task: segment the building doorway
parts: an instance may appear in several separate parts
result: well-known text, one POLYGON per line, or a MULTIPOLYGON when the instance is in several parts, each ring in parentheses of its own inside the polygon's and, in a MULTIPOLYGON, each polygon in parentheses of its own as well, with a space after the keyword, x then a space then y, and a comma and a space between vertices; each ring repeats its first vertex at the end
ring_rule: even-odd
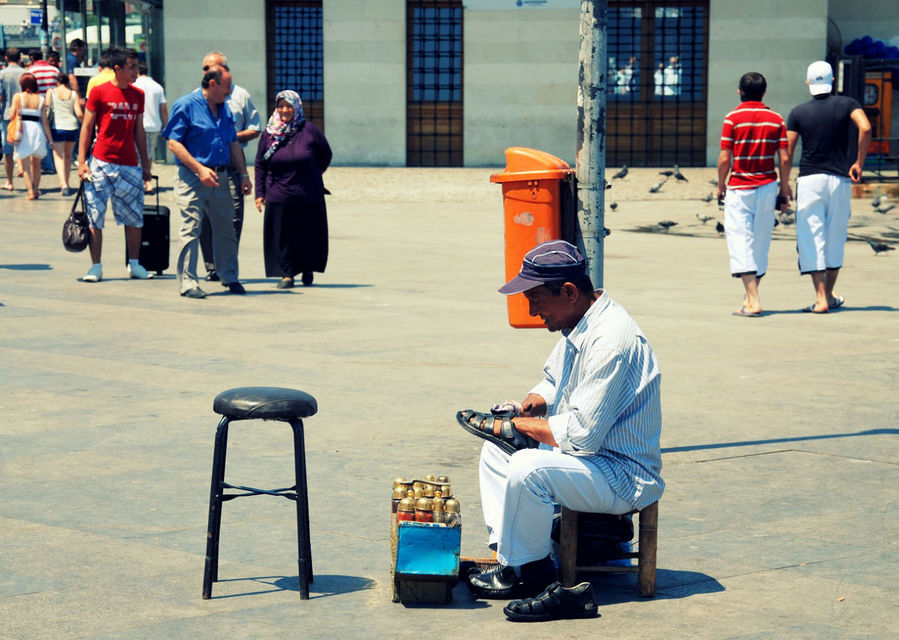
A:
POLYGON ((407 166, 446 167, 463 165, 463 122, 462 77, 463 9, 461 0, 407 0, 407 160, 407 166))
POLYGON ((672 166, 705 166, 706 148, 709 0, 692 1, 664 0, 610 0, 608 10, 607 51, 608 67, 606 143, 606 166, 672 166))
POLYGON ((275 111, 274 97, 279 91, 288 89, 296 91, 302 99, 304 116, 324 130, 323 33, 322 24, 322 0, 268 0, 266 9, 267 51, 267 94, 268 115, 275 111))

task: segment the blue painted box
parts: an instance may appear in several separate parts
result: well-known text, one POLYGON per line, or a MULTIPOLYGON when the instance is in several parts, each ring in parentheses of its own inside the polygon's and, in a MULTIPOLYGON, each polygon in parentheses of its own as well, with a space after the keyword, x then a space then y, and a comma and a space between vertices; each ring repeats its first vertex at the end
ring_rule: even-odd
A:
POLYGON ((448 603, 451 599, 451 590, 458 580, 461 542, 461 527, 446 527, 435 524, 411 522, 405 522, 398 525, 395 569, 394 576, 397 598, 402 603, 448 603))

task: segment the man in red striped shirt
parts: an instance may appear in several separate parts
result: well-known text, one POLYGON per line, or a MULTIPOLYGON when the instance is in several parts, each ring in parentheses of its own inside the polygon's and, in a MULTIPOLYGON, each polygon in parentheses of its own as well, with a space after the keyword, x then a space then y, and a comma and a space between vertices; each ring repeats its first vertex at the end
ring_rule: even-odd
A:
POLYGON ((34 49, 29 52, 29 56, 33 63, 25 70, 34 75, 38 85, 38 93, 43 96, 47 90, 57 86, 57 79, 60 72, 58 68, 43 60, 42 50, 38 49, 34 49))
POLYGON ((758 291, 760 279, 766 272, 772 231, 774 226, 774 212, 778 202, 778 194, 782 196, 780 207, 785 210, 793 195, 788 182, 791 167, 785 123, 782 117, 761 102, 768 85, 763 75, 750 71, 741 77, 739 85, 741 104, 724 118, 718 164, 718 200, 724 197, 725 227, 732 276, 742 278, 745 294, 742 305, 733 315, 744 317, 760 317, 762 312, 758 291), (775 156, 777 156, 780 173, 780 186, 775 171, 775 156))

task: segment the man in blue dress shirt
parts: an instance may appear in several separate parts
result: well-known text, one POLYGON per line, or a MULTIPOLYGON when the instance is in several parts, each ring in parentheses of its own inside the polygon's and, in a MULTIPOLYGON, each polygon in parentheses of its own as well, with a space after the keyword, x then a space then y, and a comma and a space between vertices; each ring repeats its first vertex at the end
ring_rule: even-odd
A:
POLYGON ((173 103, 170 119, 160 135, 169 141, 168 146, 175 156, 178 170, 175 182, 175 200, 181 212, 181 246, 177 262, 180 295, 191 298, 203 298, 207 295, 199 286, 197 272, 200 226, 203 218, 208 217, 212 227, 216 271, 230 293, 243 294, 245 290, 238 280, 238 246, 233 224, 233 209, 227 169, 232 163, 241 173, 241 191, 249 195, 252 189, 242 151, 236 136, 232 115, 226 104, 227 95, 231 92, 231 73, 223 67, 214 66, 204 73, 200 91, 184 95, 173 103))

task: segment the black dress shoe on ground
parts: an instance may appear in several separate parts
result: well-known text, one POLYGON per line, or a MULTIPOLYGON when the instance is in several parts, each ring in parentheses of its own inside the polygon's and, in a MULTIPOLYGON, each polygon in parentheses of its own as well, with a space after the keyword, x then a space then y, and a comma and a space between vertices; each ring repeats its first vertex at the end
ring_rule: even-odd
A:
POLYGON ((280 289, 288 289, 294 287, 294 278, 286 276, 282 277, 276 287, 280 289))
POLYGON ((590 618, 598 616, 597 606, 594 600, 592 586, 588 581, 570 588, 565 588, 558 582, 554 582, 535 597, 510 602, 503 610, 509 620, 523 622, 530 622, 577 618, 590 618))
POLYGON ((207 275, 205 279, 207 281, 220 281, 220 277, 218 275, 215 271, 210 271, 207 275))
POLYGON ((194 287, 190 289, 181 293, 181 296, 190 298, 199 299, 205 298, 207 294, 203 290, 198 287, 194 287))
POLYGON ((302 282, 304 286, 310 286, 313 282, 313 272, 302 272, 302 282))
POLYGON ((538 594, 549 584, 556 581, 556 572, 552 559, 548 556, 543 559, 522 565, 520 575, 510 566, 501 566, 484 572, 471 574, 468 578, 469 588, 476 597, 487 599, 527 598, 538 594))
POLYGON ((223 282, 223 286, 225 286, 231 294, 245 294, 246 292, 245 288, 238 282, 233 282, 226 285, 223 282))

